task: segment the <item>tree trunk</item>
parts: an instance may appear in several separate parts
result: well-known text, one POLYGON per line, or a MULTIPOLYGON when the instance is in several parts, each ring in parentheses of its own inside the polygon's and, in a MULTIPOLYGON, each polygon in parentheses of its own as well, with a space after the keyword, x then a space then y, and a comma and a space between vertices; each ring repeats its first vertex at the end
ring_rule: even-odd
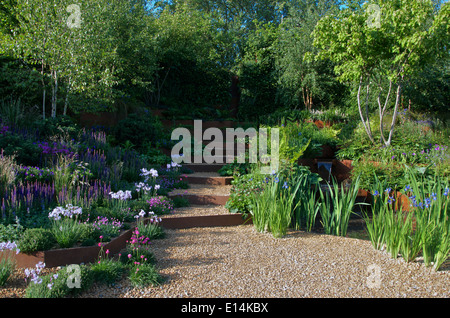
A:
POLYGON ((44 76, 44 68, 45 66, 43 58, 42 61, 41 76, 43 91, 43 99, 42 106, 43 118, 45 121, 46 115, 46 90, 44 76))
POLYGON ((402 79, 399 83, 397 87, 397 92, 396 101, 394 109, 394 113, 392 119, 389 135, 386 145, 387 146, 389 146, 391 143, 395 125, 396 120, 398 112, 398 109, 400 101, 402 88, 402 84, 403 76, 402 79))
POLYGON ((358 108, 361 120, 363 124, 365 130, 369 138, 374 145, 375 143, 375 142, 373 138, 372 133, 369 126, 367 124, 369 121, 367 109, 367 100, 366 103, 366 117, 365 119, 362 111, 361 102, 360 96, 361 97, 362 80, 362 76, 361 76, 359 85, 358 90, 357 96, 358 108))
POLYGON ((385 102, 383 108, 381 105, 380 97, 382 89, 380 84, 380 88, 379 94, 377 100, 379 108, 380 127, 380 133, 381 137, 380 138, 380 142, 386 144, 386 140, 384 136, 383 120, 385 111, 387 107, 388 102, 390 97, 392 86, 392 81, 390 81, 389 84, 389 89, 385 99, 385 102))
POLYGON ((69 91, 70 93, 71 78, 69 77, 67 90, 66 93, 65 102, 64 106, 63 115, 65 116, 67 115, 68 101, 69 91))
POLYGON ((52 72, 52 77, 53 81, 52 86, 52 104, 51 117, 55 118, 56 116, 57 103, 57 99, 58 81, 57 72, 58 71, 54 70, 52 72))

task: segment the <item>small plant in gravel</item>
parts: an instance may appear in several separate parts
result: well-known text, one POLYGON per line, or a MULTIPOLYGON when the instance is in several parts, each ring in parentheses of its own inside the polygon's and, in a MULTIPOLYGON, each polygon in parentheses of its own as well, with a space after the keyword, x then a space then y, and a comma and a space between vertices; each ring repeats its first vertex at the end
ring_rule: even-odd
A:
POLYGON ((162 278, 157 269, 153 264, 147 263, 136 263, 130 268, 129 279, 133 286, 138 287, 154 286, 158 285, 162 282, 162 278))
POLYGON ((110 285, 114 283, 119 280, 123 275, 125 273, 126 269, 122 262, 116 260, 110 257, 110 252, 107 248, 106 252, 103 248, 104 243, 101 241, 104 237, 100 236, 100 242, 97 244, 100 248, 98 259, 98 261, 90 266, 90 270, 92 271, 93 279, 98 282, 110 285))
POLYGON ((155 238, 155 235, 160 236, 162 232, 158 231, 160 219, 152 212, 148 212, 150 217, 147 224, 144 223, 144 218, 146 214, 143 210, 137 215, 137 224, 130 239, 127 243, 126 248, 119 255, 119 259, 124 265, 128 267, 129 271, 128 277, 133 285, 133 286, 140 287, 151 285, 156 285, 161 282, 161 278, 157 270, 154 265, 156 261, 155 257, 149 246, 151 237, 155 238))
POLYGON ((26 280, 28 284, 25 293, 25 298, 62 298, 78 294, 88 289, 93 284, 93 276, 89 267, 85 265, 77 265, 79 270, 78 273, 80 275, 79 280, 79 285, 73 286, 69 283, 71 279, 71 271, 69 271, 69 267, 63 267, 54 272, 43 275, 41 275, 41 271, 45 268, 45 263, 39 262, 35 268, 29 268, 25 269, 26 280))
POLYGON ((188 199, 184 194, 177 194, 179 195, 174 195, 171 199, 173 203, 174 208, 187 207, 191 206, 190 205, 190 203, 188 199))

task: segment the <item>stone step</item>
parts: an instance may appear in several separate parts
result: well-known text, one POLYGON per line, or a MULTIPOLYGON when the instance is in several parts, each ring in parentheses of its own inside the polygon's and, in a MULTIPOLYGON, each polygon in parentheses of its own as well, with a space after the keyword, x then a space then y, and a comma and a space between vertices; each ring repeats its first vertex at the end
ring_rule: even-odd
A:
POLYGON ((191 184, 189 189, 176 189, 168 193, 168 197, 182 196, 186 198, 190 204, 195 205, 225 205, 229 198, 231 187, 231 185, 221 185, 199 184, 191 184))

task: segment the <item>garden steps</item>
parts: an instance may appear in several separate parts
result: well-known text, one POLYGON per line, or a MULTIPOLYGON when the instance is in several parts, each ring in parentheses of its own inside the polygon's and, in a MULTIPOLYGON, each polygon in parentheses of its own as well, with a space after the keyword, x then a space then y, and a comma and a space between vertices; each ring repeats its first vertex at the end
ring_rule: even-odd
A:
POLYGON ((168 193, 168 197, 182 196, 187 199, 190 204, 197 205, 225 205, 228 200, 230 193, 231 189, 231 185, 222 185, 200 184, 190 184, 190 189, 176 189, 168 193))
POLYGON ((212 164, 204 163, 191 163, 189 164, 183 164, 183 166, 190 169, 195 172, 218 172, 220 168, 221 168, 227 164, 225 163, 210 163, 212 164))
MULTIPOLYGON (((252 223, 250 219, 244 219, 243 214, 232 214, 224 207, 230 196, 232 177, 219 175, 218 171, 228 163, 233 163, 241 146, 236 143, 225 140, 226 136, 224 132, 224 140, 215 147, 211 140, 202 140, 202 146, 210 145, 212 157, 204 156, 204 147, 202 147, 202 163, 194 163, 194 151, 191 156, 192 163, 181 163, 184 167, 193 171, 193 173, 183 175, 183 179, 191 186, 187 189, 176 189, 168 193, 168 197, 182 196, 188 200, 190 206, 177 208, 169 215, 163 215, 161 225, 165 228, 179 228, 202 227, 227 226, 233 226, 252 223), (219 154, 221 161, 217 162, 214 159, 216 158, 215 154, 219 154), (227 149, 233 149, 233 154, 227 155, 227 149)), ((224 121, 220 122, 214 121, 202 121, 202 135, 207 128, 219 128, 223 133, 227 128, 240 127, 240 123, 233 121, 224 121)), ((167 127, 173 128, 177 125, 187 125, 192 137, 194 136, 194 127, 188 126, 194 124, 193 120, 180 121, 164 120, 163 124, 167 127)), ((167 150, 167 155, 171 156, 171 151, 167 150)), ((248 144, 244 146, 248 150, 248 144)), ((192 144, 192 152, 194 148, 192 144)))
POLYGON ((231 181, 233 180, 233 177, 224 176, 220 176, 217 172, 196 172, 187 175, 183 178, 190 184, 195 184, 218 185, 231 185, 231 181))

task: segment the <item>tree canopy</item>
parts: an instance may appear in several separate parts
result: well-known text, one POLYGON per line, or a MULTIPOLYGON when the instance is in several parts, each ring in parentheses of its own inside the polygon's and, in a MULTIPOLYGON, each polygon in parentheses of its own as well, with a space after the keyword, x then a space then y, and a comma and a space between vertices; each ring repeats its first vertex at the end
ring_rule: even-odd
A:
POLYGON ((373 136, 368 115, 374 109, 382 116, 389 110, 398 111, 400 99, 407 98, 411 106, 423 110, 440 111, 448 106, 448 26, 449 4, 438 0, 389 1, 289 0, 282 1, 216 0, 93 0, 76 3, 68 0, 0 0, 0 77, 5 89, 0 90, 3 94, 14 94, 33 104, 40 104, 42 117, 85 112, 114 111, 122 103, 128 107, 167 108, 175 114, 195 114, 195 109, 221 110, 225 117, 235 96, 239 96, 239 119, 253 119, 280 108, 297 109, 324 109, 332 107, 357 107, 368 135, 375 143, 377 139, 388 145, 392 139, 393 125, 380 136, 373 136), (28 83, 29 91, 20 87, 19 78, 28 83))

